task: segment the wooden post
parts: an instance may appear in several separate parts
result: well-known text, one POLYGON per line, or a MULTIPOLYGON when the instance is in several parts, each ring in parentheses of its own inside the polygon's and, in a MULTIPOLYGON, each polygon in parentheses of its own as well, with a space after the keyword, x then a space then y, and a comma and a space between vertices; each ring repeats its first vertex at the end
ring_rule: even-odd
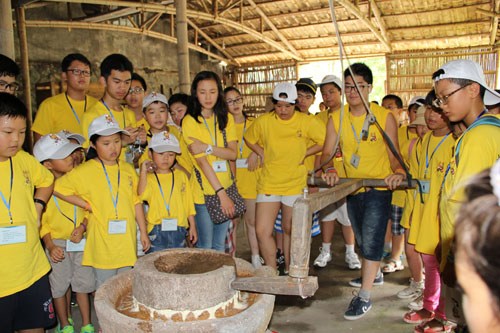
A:
POLYGON ((307 278, 309 271, 309 261, 311 241, 312 212, 310 208, 310 200, 305 195, 303 199, 299 199, 294 203, 292 219, 291 242, 291 248, 290 252, 291 254, 289 270, 289 276, 295 278, 307 278))
POLYGON ((0 0, 0 53, 14 60, 15 60, 15 52, 14 35, 13 26, 12 13, 11 0, 0 0))
MULTIPOLYGON (((27 120, 27 128, 31 130, 32 120, 31 90, 29 70, 28 47, 26 31, 26 27, 25 12, 24 7, 16 7, 17 24, 19 41, 20 45, 21 55, 21 67, 23 78, 24 97, 26 106, 28 111, 27 120)), ((32 132, 28 130, 28 134, 26 137, 24 147, 28 149, 31 153, 33 145, 33 139, 32 132)))
POLYGON ((177 39, 177 46, 179 86, 179 90, 183 93, 190 94, 190 77, 189 60, 188 37, 187 9, 187 5, 186 0, 175 0, 176 11, 177 39))

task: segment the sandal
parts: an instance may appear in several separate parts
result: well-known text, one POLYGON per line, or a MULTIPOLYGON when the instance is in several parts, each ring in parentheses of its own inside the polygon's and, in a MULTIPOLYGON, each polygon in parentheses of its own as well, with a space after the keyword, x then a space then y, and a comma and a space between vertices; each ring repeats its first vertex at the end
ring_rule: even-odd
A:
POLYGON ((403 317, 403 319, 406 323, 413 324, 423 324, 428 322, 434 319, 434 315, 435 316, 433 312, 430 312, 424 309, 423 309, 419 311, 410 311, 406 313, 403 317), (424 313, 428 313, 428 316, 425 316, 424 313))
POLYGON ((452 332, 452 330, 455 326, 454 324, 446 320, 438 319, 439 318, 435 318, 431 320, 423 323, 415 327, 414 333, 447 333, 452 332))
POLYGON ((390 273, 403 270, 404 268, 404 266, 400 260, 398 260, 390 259, 388 263, 382 268, 382 272, 385 273, 390 273))

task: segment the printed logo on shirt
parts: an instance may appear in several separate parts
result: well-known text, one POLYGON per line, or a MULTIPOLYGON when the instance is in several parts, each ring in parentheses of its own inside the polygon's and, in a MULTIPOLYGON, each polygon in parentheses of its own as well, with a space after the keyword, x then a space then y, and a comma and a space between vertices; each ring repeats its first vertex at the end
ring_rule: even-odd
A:
POLYGON ((439 173, 443 173, 445 171, 444 162, 439 162, 437 167, 436 170, 439 173))
POLYGON ((29 186, 31 185, 30 175, 28 171, 27 170, 23 170, 23 175, 25 179, 25 184, 29 186))
POLYGON ((302 131, 299 129, 297 132, 297 137, 300 137, 298 138, 302 137, 302 131))
POLYGON ((131 176, 128 176, 128 181, 130 189, 131 188, 133 188, 133 180, 131 176))
POLYGON ((185 193, 186 191, 186 184, 184 181, 181 186, 181 191, 180 189, 181 193, 185 193))
POLYGON ((371 132, 370 135, 370 142, 375 142, 377 141, 377 137, 375 132, 371 132))

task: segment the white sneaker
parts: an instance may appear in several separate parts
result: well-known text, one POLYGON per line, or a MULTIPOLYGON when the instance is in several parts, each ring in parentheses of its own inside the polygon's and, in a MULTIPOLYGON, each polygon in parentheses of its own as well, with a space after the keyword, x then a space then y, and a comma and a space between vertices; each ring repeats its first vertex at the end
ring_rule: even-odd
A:
POLYGON ((316 259, 314 261, 314 266, 320 267, 322 268, 326 267, 327 263, 331 261, 332 259, 332 257, 331 252, 327 251, 323 251, 322 247, 320 247, 320 253, 316 259))
POLYGON ((402 299, 415 298, 419 297, 423 293, 424 285, 424 281, 416 282, 412 279, 410 279, 410 286, 402 290, 397 293, 397 297, 402 299))
POLYGON ((419 310, 423 309, 423 292, 421 295, 407 305, 410 310, 417 311, 421 311, 419 310))
POLYGON ((357 254, 354 252, 346 252, 345 255, 345 261, 348 265, 350 270, 361 269, 361 263, 359 259, 357 254))
POLYGON ((251 259, 253 267, 256 269, 258 269, 262 267, 262 257, 261 259, 260 255, 252 255, 251 259))

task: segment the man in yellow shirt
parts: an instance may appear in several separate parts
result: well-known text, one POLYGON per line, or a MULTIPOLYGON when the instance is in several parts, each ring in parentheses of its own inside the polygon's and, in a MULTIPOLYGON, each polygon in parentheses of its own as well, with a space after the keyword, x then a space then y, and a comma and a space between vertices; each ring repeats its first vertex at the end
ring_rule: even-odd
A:
POLYGON ((0 53, 0 92, 4 92, 14 94, 19 90, 19 85, 16 81, 16 78, 20 71, 18 66, 13 60, 6 56, 0 53))
MULTIPOLYGON (((371 102, 367 111, 369 95, 372 89, 373 76, 369 67, 362 63, 354 63, 344 73, 345 92, 348 104, 343 112, 334 113, 332 120, 328 122, 327 133, 323 150, 322 161, 327 160, 332 154, 337 138, 337 133, 334 127, 334 123, 339 122, 342 115, 342 125, 340 143, 343 154, 343 164, 348 178, 375 178, 384 179, 391 191, 407 177, 400 164, 387 145, 381 129, 394 144, 396 151, 398 150, 397 125, 395 120, 386 109, 371 102), (373 125, 373 118, 380 126, 373 125)), ((365 188, 347 197, 347 207, 352 226, 363 257, 361 278, 351 280, 350 285, 362 288, 354 297, 343 317, 348 320, 355 320, 361 318, 371 309, 372 305, 370 298, 373 285, 383 285, 383 276, 380 270, 380 262, 383 253, 384 239, 389 214, 392 192, 385 189, 365 188)), ((332 185, 338 180, 338 174, 333 170, 323 175, 328 183, 332 185)))
POLYGON ((10 94, 0 92, 0 254, 2 262, 0 269, 0 328, 2 332, 43 333, 45 328, 56 323, 48 277, 50 268, 39 238, 39 227, 41 215, 52 192, 53 186, 53 175, 32 156, 21 150, 26 134, 26 126, 27 110, 21 101, 10 94))
POLYGON ((92 108, 98 100, 86 94, 89 88, 91 73, 91 63, 85 56, 79 53, 73 53, 64 57, 61 64, 61 79, 66 82, 67 88, 65 92, 51 97, 42 102, 36 114, 32 129, 34 133, 35 141, 39 140, 41 136, 51 133, 55 133, 64 130, 74 133, 82 134, 81 123, 84 113, 92 108))

